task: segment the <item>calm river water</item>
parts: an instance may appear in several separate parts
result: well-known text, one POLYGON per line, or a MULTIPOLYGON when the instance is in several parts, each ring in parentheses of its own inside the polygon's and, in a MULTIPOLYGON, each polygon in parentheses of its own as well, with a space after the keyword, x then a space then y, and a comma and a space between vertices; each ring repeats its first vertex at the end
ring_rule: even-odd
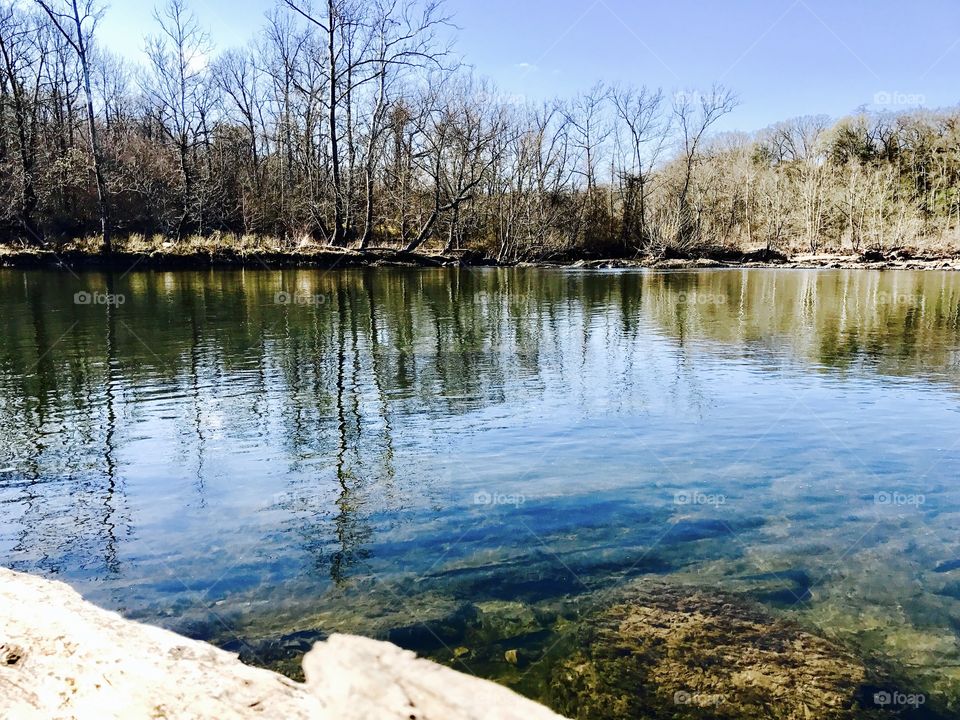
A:
POLYGON ((264 270, 116 274, 0 270, 0 564, 64 580, 102 606, 240 651, 246 660, 295 672, 297 654, 331 631, 381 636, 538 697, 538 673, 504 661, 504 648, 547 644, 559 616, 610 587, 644 575, 747 595, 823 634, 900 668, 916 689, 956 701, 960 683, 960 275, 934 272, 800 271, 605 272, 532 269, 370 271, 264 270), (501 630, 473 636, 459 620, 477 605, 503 618, 501 630))

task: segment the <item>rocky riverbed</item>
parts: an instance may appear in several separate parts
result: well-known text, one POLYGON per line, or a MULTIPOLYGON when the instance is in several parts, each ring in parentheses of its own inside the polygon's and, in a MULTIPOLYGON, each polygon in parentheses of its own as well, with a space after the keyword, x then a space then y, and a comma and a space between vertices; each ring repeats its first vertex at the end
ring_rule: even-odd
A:
POLYGON ((553 670, 551 688, 555 707, 577 718, 605 719, 624 718, 710 718, 792 720, 798 719, 837 720, 890 717, 883 704, 884 693, 897 692, 888 677, 843 648, 782 619, 775 618, 758 605, 729 594, 685 589, 665 584, 642 584, 624 590, 614 602, 579 625, 571 654, 553 670))
POLYGON ((604 593, 578 609, 559 606, 555 612, 536 611, 519 601, 485 601, 423 625, 396 628, 389 637, 400 645, 414 648, 430 636, 437 642, 433 657, 454 666, 466 659, 474 670, 499 663, 510 672, 500 679, 534 697, 541 705, 500 685, 419 657, 391 642, 335 633, 311 646, 302 659, 303 682, 241 662, 234 654, 153 626, 136 623, 88 603, 67 585, 0 568, 0 718, 303 718, 428 719, 559 718, 636 719, 879 720, 883 718, 948 718, 935 698, 906 695, 886 668, 767 610, 745 596, 642 578, 604 593))

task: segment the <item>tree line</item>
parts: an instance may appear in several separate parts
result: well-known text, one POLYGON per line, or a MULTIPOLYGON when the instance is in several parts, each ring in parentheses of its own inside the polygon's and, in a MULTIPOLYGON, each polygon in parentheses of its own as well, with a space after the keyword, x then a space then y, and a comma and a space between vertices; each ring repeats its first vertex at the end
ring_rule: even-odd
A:
POLYGON ((293 249, 306 243, 359 248, 387 246, 411 251, 477 249, 506 262, 570 255, 696 254, 714 248, 877 251, 951 244, 960 221, 960 110, 860 113, 834 122, 820 115, 793 119, 755 133, 715 133, 715 125, 739 103, 730 89, 718 85, 700 92, 598 84, 572 97, 534 104, 505 95, 460 62, 450 41, 452 24, 440 0, 279 0, 247 45, 218 52, 184 0, 158 5, 139 66, 111 53, 98 41, 97 26, 105 11, 96 0, 5 1, 0 11, 0 238, 33 245, 97 236, 109 252, 113 239, 212 237, 224 243, 269 243, 293 249))

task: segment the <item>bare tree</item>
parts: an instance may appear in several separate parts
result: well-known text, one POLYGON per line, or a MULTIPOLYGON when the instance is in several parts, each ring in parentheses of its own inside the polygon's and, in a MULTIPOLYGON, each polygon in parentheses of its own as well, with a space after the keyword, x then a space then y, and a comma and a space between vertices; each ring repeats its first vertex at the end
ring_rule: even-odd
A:
POLYGON ((606 217, 601 206, 601 199, 598 190, 598 168, 602 162, 606 142, 614 130, 607 112, 608 92, 603 83, 597 83, 587 91, 576 96, 568 105, 566 111, 566 121, 568 125, 570 145, 578 154, 577 173, 585 181, 585 192, 580 195, 579 211, 573 235, 583 242, 590 242, 606 232, 607 228, 601 226, 606 217))
POLYGON ((504 129, 503 118, 490 102, 489 88, 467 81, 447 85, 437 97, 438 103, 421 118, 425 124, 421 135, 426 146, 420 158, 422 170, 431 179, 433 204, 417 235, 406 246, 407 253, 416 250, 430 237, 435 225, 442 215, 449 213, 447 239, 444 250, 452 249, 458 228, 462 206, 474 199, 474 191, 485 180, 490 169, 496 164, 498 157, 493 151, 494 141, 504 129))
POLYGON ((194 15, 187 9, 185 0, 169 0, 165 6, 153 13, 160 32, 148 40, 146 51, 149 62, 149 71, 142 84, 150 109, 161 132, 175 148, 181 187, 181 201, 175 229, 177 237, 182 237, 194 219, 192 206, 196 189, 196 175, 192 158, 195 147, 205 136, 211 102, 205 70, 208 54, 211 50, 208 35, 200 27, 194 15))
POLYGON ((679 216, 677 224, 680 230, 680 236, 676 239, 682 243, 691 241, 696 232, 695 220, 691 213, 689 196, 700 146, 708 130, 721 118, 732 111, 739 104, 736 96, 729 90, 719 85, 714 85, 708 93, 690 92, 675 93, 673 105, 673 114, 680 137, 680 149, 683 169, 681 183, 675 201, 675 206, 679 216))
POLYGON ((611 88, 610 97, 616 111, 618 121, 617 132, 617 143, 620 149, 620 181, 623 186, 621 234, 624 245, 638 241, 642 243, 647 240, 647 202, 653 169, 658 161, 668 137, 669 123, 662 117, 663 93, 659 89, 652 91, 645 87, 637 88, 611 88))
POLYGON ((104 253, 108 254, 112 252, 110 229, 109 207, 100 146, 97 129, 92 89, 90 52, 97 23, 102 15, 103 10, 95 0, 61 0, 34 0, 47 15, 75 53, 81 67, 86 105, 86 123, 92 163, 92 168, 96 183, 103 249, 104 253))
POLYGON ((36 185, 41 82, 47 57, 44 34, 38 26, 39 18, 19 12, 13 5, 0 6, 0 55, 4 90, 9 92, 16 131, 16 143, 19 162, 19 200, 15 207, 18 221, 31 241, 42 240, 34 215, 38 204, 36 185))
POLYGON ((451 23, 444 13, 442 3, 436 0, 428 1, 417 13, 412 4, 398 0, 378 0, 373 6, 371 16, 366 23, 368 36, 366 43, 368 51, 358 59, 351 73, 351 91, 356 91, 369 82, 374 87, 372 104, 367 131, 364 165, 364 179, 365 201, 364 224, 360 247, 365 248, 372 238, 374 219, 375 167, 383 147, 382 141, 387 129, 387 115, 391 103, 390 90, 392 84, 399 84, 410 71, 427 69, 435 71, 444 71, 443 61, 449 54, 449 46, 440 44, 436 34, 438 28, 451 23))
POLYGON ((264 190, 263 165, 262 159, 265 149, 261 147, 262 110, 267 101, 262 82, 262 71, 258 68, 253 52, 249 48, 241 50, 231 50, 221 56, 212 68, 212 74, 224 106, 224 117, 237 118, 244 134, 246 172, 241 180, 243 197, 239 198, 244 230, 252 233, 261 227, 263 220, 260 198, 264 190))
POLYGON ((597 184, 597 168, 601 160, 600 154, 602 145, 611 134, 612 128, 604 112, 608 94, 602 83, 598 83, 589 90, 577 96, 569 105, 566 111, 567 120, 571 128, 574 145, 581 153, 582 167, 577 171, 585 179, 587 192, 592 192, 597 184))
POLYGON ((341 26, 351 22, 344 0, 323 0, 323 15, 315 15, 309 1, 283 0, 284 4, 324 32, 326 52, 327 74, 327 111, 328 133, 334 204, 334 227, 329 241, 332 246, 341 246, 347 242, 345 223, 345 201, 341 170, 341 162, 339 142, 338 109, 340 101, 338 83, 338 63, 341 57, 341 48, 339 42, 344 36, 341 26))

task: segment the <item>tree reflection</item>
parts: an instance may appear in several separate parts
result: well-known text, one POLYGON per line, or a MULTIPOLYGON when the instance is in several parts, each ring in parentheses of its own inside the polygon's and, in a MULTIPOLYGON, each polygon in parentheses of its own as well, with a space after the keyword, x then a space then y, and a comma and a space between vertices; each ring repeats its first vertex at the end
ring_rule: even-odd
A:
POLYGON ((431 490, 431 477, 397 464, 416 448, 429 462, 495 407, 514 413, 560 396, 628 412, 659 387, 669 388, 674 402, 694 413, 709 405, 700 376, 705 355, 755 363, 765 373, 799 361, 819 372, 915 375, 955 386, 960 336, 960 278, 940 273, 799 272, 583 273, 518 268, 511 270, 400 270, 167 273, 72 277, 43 272, 0 271, 0 464, 18 471, 0 478, 0 513, 12 539, 6 561, 24 569, 123 577, 140 572, 123 559, 128 541, 149 538, 158 549, 177 540, 160 532, 181 522, 205 538, 225 537, 234 543, 241 527, 258 543, 281 555, 291 536, 310 560, 309 572, 346 585, 374 555, 379 533, 431 490), (82 306, 72 302, 75 291, 104 288, 127 299, 122 306, 82 306), (156 509, 174 517, 159 529, 148 514, 156 509), (314 301, 276 303, 278 290, 314 301))

